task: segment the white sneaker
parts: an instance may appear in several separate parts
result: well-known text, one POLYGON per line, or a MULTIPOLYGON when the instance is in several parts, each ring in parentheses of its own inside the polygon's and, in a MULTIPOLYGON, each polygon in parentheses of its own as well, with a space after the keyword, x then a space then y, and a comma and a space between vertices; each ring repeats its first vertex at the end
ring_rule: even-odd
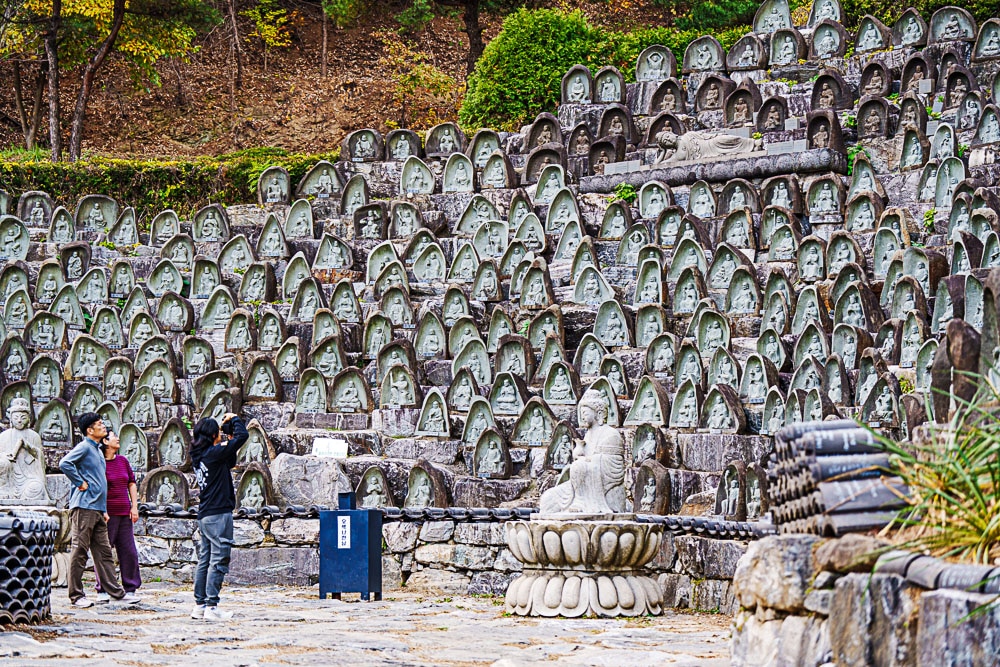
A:
POLYGON ((141 602, 141 597, 132 592, 126 594, 118 601, 127 605, 133 605, 141 602))
POLYGON ((81 597, 72 603, 72 606, 79 608, 88 608, 93 606, 93 602, 85 597, 81 597))
POLYGON ((110 602, 111 598, 109 594, 105 592, 101 592, 97 594, 96 603, 99 604, 106 604, 110 602))
POLYGON ((203 619, 205 615, 206 605, 200 605, 196 604, 192 610, 190 616, 194 619, 203 619))
POLYGON ((207 606, 204 612, 204 620, 209 621, 225 621, 229 620, 233 617, 233 613, 220 610, 215 606, 207 606))

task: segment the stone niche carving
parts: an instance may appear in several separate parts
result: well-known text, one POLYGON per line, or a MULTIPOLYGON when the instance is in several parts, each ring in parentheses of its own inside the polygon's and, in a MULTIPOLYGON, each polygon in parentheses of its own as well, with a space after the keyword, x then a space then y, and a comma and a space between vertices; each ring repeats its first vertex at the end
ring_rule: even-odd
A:
POLYGON ((139 387, 146 386, 150 387, 154 397, 159 403, 172 404, 177 402, 178 390, 172 366, 163 359, 157 359, 146 366, 140 375, 137 383, 139 387))
MULTIPOLYGON (((16 216, 28 226, 35 228, 48 228, 51 214, 57 208, 50 195, 41 191, 26 191, 17 200, 16 216)), ((5 197, 6 206, 0 214, 6 215, 11 213, 7 209, 10 205, 10 199, 5 197)))
POLYGON ((441 437, 446 438, 450 437, 450 422, 445 397, 440 389, 435 388, 429 391, 425 397, 417 425, 415 435, 420 436, 441 437))
POLYGON ((715 385, 710 390, 703 402, 700 427, 712 433, 723 433, 738 434, 746 432, 746 423, 744 413, 735 389, 728 385, 715 385))
POLYGON ((767 132, 784 131, 785 123, 789 116, 787 102, 783 97, 775 96, 767 99, 763 101, 757 115, 756 127, 759 132, 767 132))
POLYGON ((547 153, 548 149, 537 149, 528 157, 535 172, 525 171, 525 175, 531 178, 530 182, 538 182, 532 199, 535 203, 544 204, 550 203, 557 193, 565 187, 565 168, 560 162, 553 163, 555 156, 547 153))
POLYGON ((186 377, 192 378, 204 375, 215 368, 214 357, 214 350, 210 344, 195 336, 186 336, 181 347, 181 352, 183 363, 183 372, 186 377))
POLYGON ((464 153, 467 147, 466 137, 459 127, 454 122, 445 122, 430 129, 427 133, 425 141, 425 152, 428 157, 439 157, 446 158, 456 152, 464 153))
POLYGON ((148 443, 145 433, 134 424, 123 424, 119 435, 120 439, 120 454, 126 458, 135 472, 144 472, 150 469, 148 443))
POLYGON ((420 458, 410 471, 406 485, 406 494, 403 504, 403 508, 449 507, 448 489, 443 475, 435 466, 420 458))
POLYGON ((871 15, 865 15, 859 23, 855 41, 855 53, 866 53, 887 48, 892 42, 892 31, 878 19, 871 15))
POLYGON ((397 505, 387 478, 384 472, 376 466, 371 466, 364 471, 356 489, 356 495, 359 507, 368 508, 397 507, 397 505))
POLYGON ((31 390, 31 400, 36 403, 44 403, 51 399, 62 395, 63 385, 61 368, 56 360, 47 356, 37 356, 32 361, 27 371, 26 377, 31 390))
POLYGON ((88 412, 94 412, 103 401, 103 395, 98 387, 88 382, 84 382, 79 385, 74 394, 70 403, 70 413, 79 415, 88 412))
POLYGON ((492 371, 485 345, 480 338, 472 338, 465 343, 462 349, 455 354, 452 365, 453 374, 457 374, 458 370, 464 367, 468 368, 478 384, 483 385, 492 384, 492 371))
MULTIPOLYGON (((41 439, 42 447, 68 447, 72 446, 74 435, 72 426, 71 415, 68 404, 62 398, 54 398, 39 410, 35 422, 35 428, 41 439)), ((10 406, 6 409, 9 413, 10 406)))
POLYGON ((669 424, 670 428, 693 429, 698 426, 703 399, 701 387, 689 378, 679 384, 670 412, 669 424))
POLYGON ((510 160, 505 153, 497 151, 486 160, 479 178, 480 188, 485 189, 491 188, 496 189, 513 189, 516 185, 516 173, 510 160))
POLYGON ((419 136, 413 131, 406 129, 397 129, 389 132, 385 137, 385 142, 386 160, 403 161, 412 156, 420 158, 423 154, 423 149, 419 136))
POLYGON ((202 312, 198 329, 210 332, 219 329, 225 330, 236 307, 237 299, 227 285, 217 285, 211 293, 202 312))
POLYGON ((149 240, 151 246, 158 247, 164 245, 166 242, 181 232, 180 221, 176 212, 171 209, 167 209, 156 215, 151 222, 149 240))
POLYGON ((253 255, 253 247, 243 234, 239 234, 228 241, 219 253, 219 267, 223 273, 234 274, 246 271, 257 258, 253 255))
POLYGON ((342 143, 341 148, 342 158, 353 162, 373 162, 385 159, 385 146, 382 136, 378 131, 371 129, 361 129, 348 134, 342 143))
POLYGON ((965 95, 958 108, 956 113, 955 126, 957 130, 964 130, 975 129, 981 116, 984 105, 989 101, 982 94, 976 91, 970 91, 965 95))
POLYGON ((811 110, 831 109, 832 110, 853 108, 854 102, 852 89, 838 72, 832 69, 825 69, 819 76, 814 83, 811 101, 811 110))
POLYGON ((909 127, 904 131, 899 162, 900 171, 904 171, 922 168, 926 162, 929 154, 930 145, 922 131, 913 127, 909 127))
POLYGON ((636 81, 642 82, 649 81, 662 81, 676 76, 677 66, 675 57, 670 49, 662 45, 652 45, 639 54, 636 64, 636 81))
POLYGON ((282 226, 283 237, 275 238, 275 234, 267 229, 268 225, 265 222, 265 229, 262 233, 262 240, 264 232, 269 234, 265 242, 268 244, 269 256, 279 256, 283 250, 287 253, 287 249, 282 247, 285 238, 290 239, 314 239, 314 220, 311 206, 308 200, 300 199, 294 202, 288 211, 282 226))
POLYGON ((624 421, 624 426, 637 426, 641 424, 652 424, 658 426, 665 426, 670 416, 670 404, 669 395, 665 388, 651 376, 646 375, 640 378, 635 391, 635 399, 624 421))
POLYGON ((80 280, 89 268, 91 256, 90 245, 82 242, 77 242, 65 245, 59 249, 59 260, 65 271, 66 280, 70 282, 76 282, 80 280))
POLYGON ((865 96, 859 105, 857 130, 862 138, 878 137, 888 137, 891 133, 889 110, 888 102, 881 97, 865 96))
POLYGON ((808 148, 813 149, 828 149, 840 152, 845 152, 843 135, 837 114, 828 109, 824 109, 810 112, 807 116, 807 128, 808 148))
POLYGON ((405 366, 398 365, 389 369, 382 380, 380 390, 380 407, 395 409, 400 408, 419 408, 422 403, 423 398, 421 389, 411 369, 405 366))
MULTIPOLYGON (((495 220, 491 220, 481 224, 474 234, 472 243, 478 256, 483 259, 492 258, 498 262, 506 252, 509 234, 508 227, 506 223, 495 220)), ((577 228, 577 242, 581 234, 577 228)))
POLYGON ((475 187, 474 180, 475 168, 471 160, 462 153, 453 153, 448 159, 445 166, 441 192, 447 193, 466 192, 473 192, 475 187))
POLYGON ((122 417, 124 421, 135 424, 144 429, 152 429, 158 427, 160 422, 156 407, 156 400, 149 386, 137 386, 136 390, 129 399, 122 410, 122 417))
POLYGON ((763 41, 755 35, 751 33, 742 37, 735 43, 726 56, 726 67, 730 72, 737 71, 762 69, 766 67, 768 54, 763 41))
POLYGON ((317 369, 307 368, 301 375, 295 403, 295 413, 326 413, 328 409, 327 386, 324 378, 317 369))
POLYGON ((602 67, 593 78, 594 88, 594 93, 593 98, 596 103, 605 104, 625 104, 625 83, 624 78, 616 67, 602 67))
POLYGON ((555 436, 556 424, 556 418, 544 400, 536 396, 528 400, 521 412, 512 429, 512 442, 532 447, 548 446, 555 436))
POLYGON ((728 125, 735 127, 753 126, 755 117, 759 110, 762 102, 759 90, 751 81, 746 80, 726 98, 724 105, 725 118, 728 125))
POLYGON ((197 243, 212 242, 226 242, 230 237, 230 222, 224 209, 219 204, 212 204, 203 208, 196 213, 192 223, 193 238, 197 243))
POLYGON ((59 244, 72 242, 76 237, 76 224, 73 218, 67 210, 61 206, 56 208, 51 215, 47 238, 50 242, 59 244))
POLYGON ((178 269, 184 272, 189 272, 192 270, 195 253, 194 243, 190 236, 183 234, 177 234, 170 239, 162 248, 160 254, 161 258, 170 260, 178 269))
POLYGON ((525 133, 525 138, 524 147, 529 150, 554 143, 563 144, 563 138, 562 131, 557 118, 552 113, 544 112, 539 114, 527 129, 525 133))
POLYGON ((773 33, 778 30, 792 28, 792 22, 790 10, 787 0, 765 0, 758 9, 754 17, 753 28, 754 32, 766 34, 773 33))
POLYGON ((178 469, 172 466, 162 466, 148 472, 140 485, 139 492, 139 498, 143 502, 158 506, 180 505, 184 509, 188 508, 189 498, 189 487, 185 475, 178 469))
POLYGON ((736 315, 753 315, 759 312, 762 299, 753 271, 746 267, 740 267, 733 272, 731 282, 727 290, 726 299, 727 312, 736 315))
POLYGON ((892 27, 892 41, 895 46, 908 46, 914 48, 921 48, 927 44, 929 33, 928 26, 917 9, 911 7, 906 9, 892 27))
POLYGON ((421 212, 415 205, 409 202, 395 201, 391 204, 390 213, 390 237, 399 239, 409 238, 425 227, 424 219, 421 212))
POLYGON ((5 260, 9 262, 24 261, 27 257, 30 241, 28 229, 21 221, 12 216, 0 216, 0 260, 5 260))
POLYGON ((328 200, 343 189, 341 178, 334 166, 329 162, 324 160, 316 163, 305 175, 299 183, 295 191, 296 198, 311 196, 319 200, 328 200))
POLYGON ((264 170, 259 177, 257 183, 257 192, 258 204, 262 206, 273 204, 288 204, 291 189, 289 174, 284 168, 277 166, 271 166, 264 170))
POLYGON ((974 41, 976 37, 976 21, 968 11, 959 7, 950 6, 939 9, 932 16, 930 22, 930 43, 957 41, 974 41))
MULTIPOLYGON (((191 277, 191 294, 193 299, 208 299, 215 288, 219 286, 222 282, 222 275, 216 260, 198 256, 195 261, 194 268, 191 277)), ((113 289, 119 288, 113 285, 113 289)), ((114 291, 111 296, 114 297, 114 291)))
POLYGON ((247 374, 244 395, 248 401, 281 401, 283 396, 283 388, 280 376, 269 358, 259 358, 252 363, 247 374))
POLYGON ((257 332, 253 314, 242 308, 234 312, 227 323, 224 336, 225 349, 230 352, 244 353, 252 350, 256 347, 257 332))
POLYGON ((478 398, 479 392, 478 383, 475 377, 469 368, 463 366, 454 376, 452 384, 449 386, 447 394, 447 403, 449 407, 456 412, 463 413, 468 412, 474 396, 478 398))
MULTIPOLYGON (((355 174, 349 179, 342 192, 340 209, 343 216, 350 217, 360 208, 370 203, 370 193, 367 180, 363 174, 355 174)), ((401 182, 400 191, 409 193, 406 177, 410 176, 405 162, 401 174, 401 182)), ((431 189, 427 194, 433 191, 434 178, 431 174, 430 181, 431 189)), ((419 159, 414 158, 418 163, 426 168, 419 159)), ((431 173, 428 168, 427 173, 431 173)))
POLYGON ((771 243, 767 256, 767 262, 786 262, 793 261, 796 255, 801 236, 798 230, 785 223, 776 227, 772 230, 770 235, 771 243))
MULTIPOLYGON (((554 429, 550 428, 551 438, 545 438, 548 445, 545 458, 545 468, 555 470, 562 470, 569 466, 573 460, 574 442, 579 440, 577 432, 566 420, 558 423, 554 429)), ((532 420, 535 414, 540 414, 540 412, 533 412, 532 420)), ((533 410, 538 411, 537 405, 533 410)))
POLYGON ((309 278, 301 283, 293 299, 290 317, 290 321, 311 322, 318 310, 326 307, 324 293, 319 283, 313 278, 309 278))
POLYGON ((980 119, 973 141, 974 145, 994 144, 1000 142, 1000 109, 994 104, 985 107, 980 119))
POLYGON ((973 51, 973 61, 979 61, 989 60, 1000 58, 1000 19, 995 18, 991 18, 984 23, 980 29, 978 38, 973 51))
POLYGON ((575 65, 563 76, 561 88, 562 94, 561 100, 563 104, 588 104, 593 102, 593 80, 589 69, 582 65, 575 65))
POLYGON ((839 23, 826 19, 817 24, 814 29, 810 45, 809 55, 810 59, 823 60, 835 58, 842 58, 846 52, 848 37, 845 29, 839 23))
POLYGON ((714 514, 726 520, 737 521, 747 521, 747 484, 746 467, 742 462, 737 461, 728 465, 723 473, 716 491, 714 514))
POLYGON ((160 435, 156 446, 157 462, 160 466, 172 466, 183 471, 189 471, 191 467, 190 450, 192 439, 191 435, 184 423, 178 418, 172 418, 165 425, 160 435))
POLYGON ((685 73, 724 70, 725 52, 718 40, 711 36, 706 35, 696 39, 689 44, 684 53, 682 71, 685 73))
POLYGON ((489 158, 494 152, 500 149, 500 137, 495 131, 487 129, 480 129, 474 135, 467 148, 466 155, 470 158, 477 169, 484 169, 489 158))
POLYGON ((891 72, 887 66, 880 62, 874 61, 866 65, 862 73, 860 84, 860 95, 865 96, 872 95, 870 96, 884 97, 888 95, 892 90, 893 77, 891 72))
POLYGON ((263 507, 274 504, 272 481, 268 467, 263 463, 255 462, 247 465, 237 484, 236 495, 238 507, 242 509, 259 510, 263 507))
POLYGON ((638 469, 633 490, 633 508, 636 513, 661 515, 669 513, 671 498, 671 484, 669 471, 657 461, 646 461, 638 469))
POLYGON ((90 194, 81 198, 78 202, 74 217, 77 229, 91 231, 106 231, 118 218, 120 210, 117 202, 113 199, 104 195, 90 194))
POLYGON ((465 241, 461 246, 456 253, 450 269, 448 273, 448 282, 472 283, 479 268, 479 261, 478 254, 473 244, 465 241))
MULTIPOLYGON (((604 141, 618 137, 622 137, 628 145, 638 143, 638 133, 633 123, 630 110, 624 104, 610 104, 604 110, 601 115, 598 134, 604 141)), ((597 144, 592 144, 591 155, 593 155, 597 144)), ((619 150, 623 152, 624 146, 614 152, 617 157, 619 150)), ((592 161, 591 167, 595 166, 592 161)))
POLYGON ((707 111, 717 111, 723 109, 725 99, 736 87, 735 82, 725 76, 717 74, 710 74, 703 79, 695 94, 694 109, 696 113, 707 111))
POLYGON ((337 413, 370 413, 373 407, 372 395, 367 382, 362 374, 357 368, 352 366, 344 369, 335 376, 332 383, 333 388, 330 403, 330 411, 337 413))
POLYGON ((804 38, 798 30, 790 26, 775 31, 770 40, 769 57, 769 63, 772 67, 797 65, 800 60, 805 60, 808 54, 809 48, 804 38))
POLYGON ((378 202, 359 207, 353 212, 354 237, 358 240, 379 241, 388 239, 388 215, 387 208, 384 202, 378 202))
POLYGON ((139 234, 136 222, 136 214, 134 208, 128 207, 123 210, 118 219, 112 226, 106 238, 116 245, 136 245, 140 244, 139 234))

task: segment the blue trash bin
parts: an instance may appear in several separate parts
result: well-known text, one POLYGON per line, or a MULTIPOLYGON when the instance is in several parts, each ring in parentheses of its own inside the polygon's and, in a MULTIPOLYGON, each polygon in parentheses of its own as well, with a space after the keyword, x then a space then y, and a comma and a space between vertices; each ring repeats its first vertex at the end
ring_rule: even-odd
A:
POLYGON ((325 599, 328 594, 339 600, 344 592, 359 592, 363 600, 370 600, 373 593, 375 600, 382 600, 382 512, 377 509, 356 509, 355 493, 339 493, 339 509, 320 512, 320 599, 325 599))

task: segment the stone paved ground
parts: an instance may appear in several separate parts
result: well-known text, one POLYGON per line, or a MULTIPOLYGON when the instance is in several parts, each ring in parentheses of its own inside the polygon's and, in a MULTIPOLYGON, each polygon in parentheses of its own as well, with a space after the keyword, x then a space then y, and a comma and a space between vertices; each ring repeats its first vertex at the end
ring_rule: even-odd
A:
POLYGON ((664 617, 627 620, 524 619, 504 616, 501 598, 429 597, 403 592, 379 602, 318 600, 316 588, 225 588, 223 603, 237 614, 231 622, 209 624, 188 618, 193 599, 189 588, 143 587, 143 604, 132 610, 108 605, 84 610, 71 609, 63 588, 53 595, 53 622, 35 633, 41 643, 24 634, 0 633, 0 665, 21 665, 225 665, 490 665, 506 667, 538 663, 640 667, 644 665, 719 667, 729 666, 729 616, 667 612, 664 617))

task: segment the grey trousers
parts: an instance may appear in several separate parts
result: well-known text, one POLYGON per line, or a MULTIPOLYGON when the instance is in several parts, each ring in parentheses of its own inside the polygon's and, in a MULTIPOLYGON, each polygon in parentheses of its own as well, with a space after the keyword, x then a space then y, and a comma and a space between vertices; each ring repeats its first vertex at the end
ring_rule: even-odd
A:
POLYGON ((102 512, 95 510, 76 508, 70 511, 71 531, 71 546, 70 569, 68 580, 68 592, 70 600, 74 602, 85 596, 82 579, 86 567, 88 550, 93 557, 95 569, 103 590, 115 599, 121 599, 126 593, 118 581, 108 534, 108 527, 102 512))
POLYGON ((228 572, 234 531, 233 518, 232 514, 228 512, 199 519, 198 524, 201 537, 198 547, 198 563, 195 575, 194 586, 195 601, 197 605, 217 606, 219 602, 219 595, 225 576, 228 572))

